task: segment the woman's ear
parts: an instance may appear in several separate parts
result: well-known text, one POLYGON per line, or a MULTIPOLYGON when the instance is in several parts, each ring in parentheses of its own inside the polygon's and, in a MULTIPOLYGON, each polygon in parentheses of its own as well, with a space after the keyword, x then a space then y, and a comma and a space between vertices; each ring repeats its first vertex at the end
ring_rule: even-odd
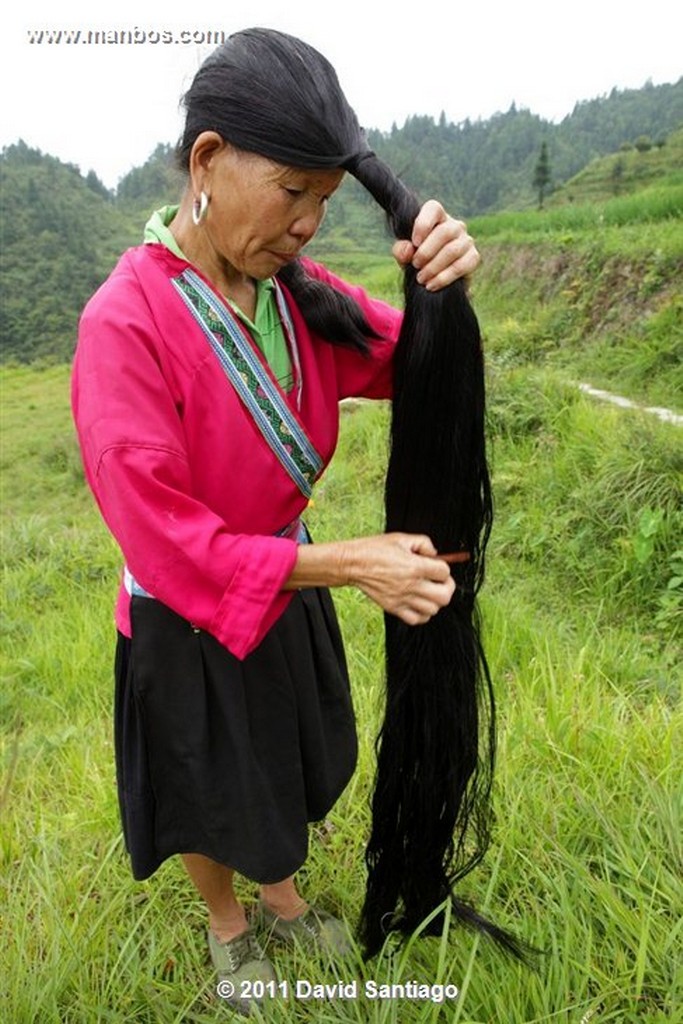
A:
POLYGON ((208 183, 210 178, 212 164, 216 156, 224 150, 227 144, 216 131, 204 131, 198 135, 192 147, 189 163, 189 170, 192 189, 196 196, 203 190, 210 196, 210 187, 208 183))

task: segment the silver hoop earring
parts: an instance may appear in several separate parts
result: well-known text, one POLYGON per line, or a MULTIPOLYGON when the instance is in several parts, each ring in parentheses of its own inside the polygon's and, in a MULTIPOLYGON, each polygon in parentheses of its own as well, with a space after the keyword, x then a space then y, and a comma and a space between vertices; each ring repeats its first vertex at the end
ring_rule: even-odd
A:
POLYGON ((195 226, 199 226, 205 220, 209 203, 209 199, 205 192, 201 190, 199 198, 194 199, 192 207, 192 220, 195 226))

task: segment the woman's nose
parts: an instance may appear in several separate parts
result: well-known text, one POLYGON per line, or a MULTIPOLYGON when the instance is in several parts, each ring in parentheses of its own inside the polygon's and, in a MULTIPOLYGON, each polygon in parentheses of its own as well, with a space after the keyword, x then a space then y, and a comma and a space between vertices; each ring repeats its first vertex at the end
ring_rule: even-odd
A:
POLYGON ((312 210, 300 215, 291 224, 289 230, 290 234, 299 239, 304 244, 310 240, 315 234, 321 224, 324 214, 324 209, 321 205, 320 209, 312 210))

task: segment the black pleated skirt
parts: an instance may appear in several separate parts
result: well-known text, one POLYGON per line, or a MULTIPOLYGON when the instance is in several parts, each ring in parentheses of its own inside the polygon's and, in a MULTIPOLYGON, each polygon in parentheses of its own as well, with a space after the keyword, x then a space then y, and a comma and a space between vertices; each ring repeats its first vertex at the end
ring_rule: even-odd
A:
POLYGON ((297 591, 287 609, 257 649, 240 662, 213 637, 190 624, 156 600, 135 596, 131 606, 132 640, 119 635, 116 654, 115 741, 118 789, 124 835, 135 879, 148 878, 171 854, 199 852, 260 883, 275 883, 296 871, 307 858, 308 823, 324 817, 343 791, 356 765, 357 743, 345 656, 331 597, 326 589, 297 591))

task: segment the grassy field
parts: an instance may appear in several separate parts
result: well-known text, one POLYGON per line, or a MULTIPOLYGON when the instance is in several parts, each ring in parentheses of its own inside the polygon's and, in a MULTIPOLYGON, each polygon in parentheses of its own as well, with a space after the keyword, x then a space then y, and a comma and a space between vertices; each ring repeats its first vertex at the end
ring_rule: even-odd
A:
MULTIPOLYGON (((676 974, 681 935, 680 748, 673 739, 680 726, 680 620, 683 559, 680 547, 681 432, 642 416, 592 404, 549 370, 491 364, 490 413, 497 514, 483 608, 500 718, 499 767, 495 795, 498 823, 490 855, 463 890, 492 916, 546 951, 535 972, 507 961, 487 943, 462 930, 385 951, 378 961, 330 965, 278 950, 275 957, 281 979, 358 981, 359 998, 331 1001, 274 999, 264 1019, 275 1021, 407 1024, 435 1022, 670 1022, 681 1009, 681 978, 676 974), (365 998, 367 980, 456 985, 461 995, 447 1002, 365 998)), ((200 1024, 229 1016, 213 996, 201 909, 178 865, 171 861, 148 883, 132 882, 121 842, 114 786, 111 714, 112 607, 119 559, 84 489, 67 409, 68 369, 10 369, 2 372, 3 690, 2 874, 7 884, 3 911, 1 1020, 19 1024, 140 1022, 200 1024)), ((325 829, 314 829, 303 888, 309 897, 355 921, 363 892, 363 850, 382 688, 382 624, 380 615, 357 591, 336 595, 350 660, 361 745, 360 767, 325 829)), ((380 530, 387 410, 380 405, 344 410, 340 453, 318 488, 309 523, 318 539, 380 530)))
POLYGON ((603 202, 606 196, 616 196, 637 193, 654 184, 660 187, 669 183, 681 184, 683 177, 681 170, 683 166, 683 127, 668 136, 661 146, 655 145, 648 149, 627 147, 617 152, 594 159, 569 181, 563 184, 552 193, 547 202, 550 207, 591 202, 603 202))
MULTIPOLYGON (((269 1005, 265 1021, 355 1024, 670 1022, 680 1019, 683 981, 681 974, 681 625, 683 618, 682 430, 641 413, 596 404, 576 390, 578 379, 682 412, 681 183, 673 172, 631 196, 626 174, 618 179, 624 194, 566 206, 487 219, 472 225, 485 258, 472 286, 488 353, 489 420, 496 517, 482 602, 486 641, 499 707, 499 759, 495 796, 498 823, 489 857, 462 888, 488 914, 545 951, 535 971, 507 961, 485 941, 459 930, 385 949, 379 960, 332 965, 274 950, 280 979, 359 983, 359 998, 320 1001, 280 997, 269 1005), (410 982, 459 987, 456 1000, 378 1000, 365 995, 364 982, 410 982)), ((2 587, 0 856, 6 892, 2 910, 0 1021, 10 1024, 203 1024, 229 1016, 213 994, 201 908, 177 862, 168 862, 149 883, 133 883, 122 846, 114 781, 111 714, 114 599, 120 560, 84 486, 68 408, 68 367, 0 369, 2 587)), ((383 641, 381 614, 351 589, 335 594, 349 656, 361 748, 358 772, 325 826, 311 830, 311 855, 302 875, 306 896, 355 922, 361 905, 375 734, 381 717, 383 641)), ((345 407, 338 455, 317 489, 308 522, 318 540, 380 531, 388 411, 383 405, 345 407)), ((398 299, 398 274, 390 259, 346 249, 329 263, 387 299, 398 299)), ((591 196, 600 173, 614 184, 607 165, 588 176, 591 196)), ((624 161, 643 171, 635 154, 624 161)))
MULTIPOLYGON (((671 172, 628 194, 610 197, 602 161, 588 177, 594 190, 602 179, 601 197, 588 202, 579 186, 576 191, 583 201, 561 204, 544 211, 494 215, 474 222, 471 227, 484 253, 485 263, 473 286, 477 307, 485 327, 487 353, 500 365, 549 367, 562 373, 567 379, 587 381, 645 403, 667 405, 680 413, 683 409, 683 304, 680 287, 683 264, 683 183, 680 172, 671 172)), ((637 182, 636 168, 624 180, 624 188, 634 188, 637 182)), ((627 154, 632 164, 651 155, 627 154)))

